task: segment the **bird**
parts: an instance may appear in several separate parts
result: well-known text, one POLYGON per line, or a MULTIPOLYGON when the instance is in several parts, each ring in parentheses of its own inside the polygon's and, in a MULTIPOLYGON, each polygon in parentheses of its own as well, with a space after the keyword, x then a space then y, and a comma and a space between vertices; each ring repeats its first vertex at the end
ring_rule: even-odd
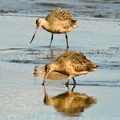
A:
POLYGON ((47 16, 44 20, 44 18, 38 18, 36 21, 36 29, 30 42, 30 44, 31 44, 39 28, 41 27, 47 31, 51 33, 52 33, 51 40, 49 46, 50 48, 51 46, 51 44, 53 40, 53 34, 60 34, 64 33, 65 35, 66 40, 67 48, 69 48, 68 43, 68 39, 67 32, 73 31, 72 30, 73 28, 77 28, 78 26, 76 24, 76 20, 73 19, 71 13, 68 11, 62 10, 59 8, 56 9, 49 14, 47 16))
POLYGON ((98 69, 98 65, 95 64, 86 58, 86 57, 82 52, 72 51, 68 51, 64 53, 59 56, 54 62, 46 64, 45 67, 45 73, 42 85, 44 85, 46 80, 48 76, 52 71, 59 72, 68 76, 68 81, 66 82, 66 86, 70 85, 69 84, 69 80, 72 78, 75 85, 76 83, 76 82, 74 78, 76 76, 82 75, 83 74, 87 74, 89 72, 93 71, 97 71, 98 69))
POLYGON ((76 116, 76 117, 81 115, 82 111, 83 113, 85 109, 88 108, 94 104, 97 103, 97 99, 93 97, 91 97, 83 93, 77 93, 73 91, 73 89, 57 95, 53 97, 52 97, 49 95, 48 94, 46 89, 44 85, 44 104, 47 105, 51 105, 59 112, 66 116, 76 116))

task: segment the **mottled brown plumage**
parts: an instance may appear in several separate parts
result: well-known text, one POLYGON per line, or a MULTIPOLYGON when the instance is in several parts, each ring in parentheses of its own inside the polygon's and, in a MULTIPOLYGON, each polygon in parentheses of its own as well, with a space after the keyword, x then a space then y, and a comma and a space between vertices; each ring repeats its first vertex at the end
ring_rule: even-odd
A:
POLYGON ((68 82, 65 84, 69 85, 68 84, 69 81, 72 77, 75 85, 76 83, 74 77, 79 75, 86 74, 91 71, 95 71, 99 69, 96 67, 99 67, 86 58, 86 56, 82 55, 84 54, 79 52, 73 51, 69 51, 65 53, 64 53, 57 58, 55 62, 51 63, 45 65, 45 72, 46 72, 43 83, 43 86, 49 73, 51 73, 53 71, 59 72, 68 76, 69 76, 68 82))
POLYGON ((36 21, 36 29, 31 41, 30 40, 30 44, 33 40, 36 34, 36 31, 37 33, 39 27, 41 27, 47 31, 52 33, 51 41, 50 42, 50 47, 53 39, 53 34, 58 34, 65 33, 66 41, 67 45, 67 49, 69 47, 68 44, 68 38, 66 33, 69 32, 74 28, 78 27, 76 24, 76 20, 73 19, 70 12, 59 9, 57 9, 53 11, 49 14, 48 15, 45 19, 41 18, 38 18, 36 21))
POLYGON ((49 32, 56 33, 62 33, 71 31, 75 26, 76 28, 76 22, 72 17, 70 12, 61 10, 62 9, 57 9, 55 10, 48 15, 45 20, 48 21, 51 27, 51 31, 49 32))

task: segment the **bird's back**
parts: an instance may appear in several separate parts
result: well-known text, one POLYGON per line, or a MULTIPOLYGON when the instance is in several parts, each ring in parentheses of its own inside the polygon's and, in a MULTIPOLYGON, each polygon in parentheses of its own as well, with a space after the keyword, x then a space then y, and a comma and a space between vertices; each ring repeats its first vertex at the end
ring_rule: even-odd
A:
POLYGON ((97 65, 96 65, 86 58, 87 57, 83 55, 83 53, 78 52, 74 51, 71 51, 64 53, 57 58, 56 61, 63 65, 68 65, 66 66, 71 67, 75 70, 74 71, 80 72, 81 71, 91 71, 95 70, 96 67, 97 69, 97 65))
POLYGON ((72 17, 70 12, 62 10, 58 8, 59 9, 56 9, 49 14, 47 15, 46 20, 50 22, 54 22, 53 21, 54 18, 60 21, 71 20, 72 20, 72 17))

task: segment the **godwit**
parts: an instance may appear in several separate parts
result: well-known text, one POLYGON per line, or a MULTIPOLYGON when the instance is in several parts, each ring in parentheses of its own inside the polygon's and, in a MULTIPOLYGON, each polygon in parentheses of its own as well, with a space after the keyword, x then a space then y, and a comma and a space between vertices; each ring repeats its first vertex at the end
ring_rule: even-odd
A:
POLYGON ((76 24, 76 20, 73 19, 70 12, 62 10, 58 8, 59 9, 57 9, 53 11, 49 14, 47 16, 45 19, 41 18, 38 18, 36 21, 36 29, 32 38, 30 42, 31 44, 38 30, 38 28, 42 27, 44 29, 47 31, 52 33, 50 44, 49 46, 51 46, 51 44, 53 40, 53 34, 58 34, 65 33, 66 42, 67 46, 67 48, 69 47, 68 44, 68 37, 66 33, 69 32, 74 28, 78 27, 76 24))
POLYGON ((86 74, 91 71, 95 71, 99 69, 97 68, 98 66, 93 63, 84 56, 83 53, 78 52, 74 51, 69 51, 67 52, 66 52, 62 54, 57 58, 55 62, 46 64, 45 67, 45 74, 44 79, 42 84, 43 86, 45 82, 47 78, 47 77, 49 74, 50 73, 53 71, 59 72, 63 74, 68 75, 68 80, 66 84, 68 87, 69 81, 72 78, 74 82, 75 85, 76 83, 74 77, 79 75, 86 74))
POLYGON ((87 95, 79 93, 76 93, 71 90, 69 90, 64 93, 62 93, 54 97, 49 96, 45 87, 44 85, 44 104, 46 105, 50 105, 54 106, 54 107, 57 111, 62 113, 67 116, 78 116, 82 115, 79 113, 84 112, 84 109, 89 107, 95 103, 97 102, 96 98, 91 97, 87 95))

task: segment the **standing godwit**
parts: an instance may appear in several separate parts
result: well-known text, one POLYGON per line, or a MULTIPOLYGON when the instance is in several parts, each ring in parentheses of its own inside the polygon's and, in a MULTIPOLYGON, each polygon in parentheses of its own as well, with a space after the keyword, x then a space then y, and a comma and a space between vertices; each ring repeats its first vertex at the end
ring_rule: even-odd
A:
POLYGON ((68 82, 66 84, 68 87, 69 81, 72 78, 74 82, 75 85, 76 83, 74 77, 79 75, 86 74, 91 71, 95 71, 99 69, 97 68, 98 66, 93 63, 84 56, 83 53, 78 52, 74 51, 69 51, 67 52, 66 52, 62 54, 57 58, 55 62, 46 64, 45 67, 45 74, 44 79, 42 84, 43 86, 45 82, 49 73, 51 73, 53 71, 59 72, 63 74, 68 75, 68 82))
POLYGON ((69 47, 68 44, 68 37, 66 33, 69 32, 74 28, 78 27, 76 24, 76 20, 73 19, 70 12, 62 10, 58 8, 59 9, 57 9, 53 11, 49 14, 47 16, 45 19, 41 18, 38 18, 36 21, 36 29, 32 38, 30 42, 31 44, 38 30, 38 28, 42 27, 44 29, 47 31, 52 33, 50 44, 49 46, 51 46, 51 44, 53 40, 53 34, 58 34, 65 33, 67 48, 69 47))

